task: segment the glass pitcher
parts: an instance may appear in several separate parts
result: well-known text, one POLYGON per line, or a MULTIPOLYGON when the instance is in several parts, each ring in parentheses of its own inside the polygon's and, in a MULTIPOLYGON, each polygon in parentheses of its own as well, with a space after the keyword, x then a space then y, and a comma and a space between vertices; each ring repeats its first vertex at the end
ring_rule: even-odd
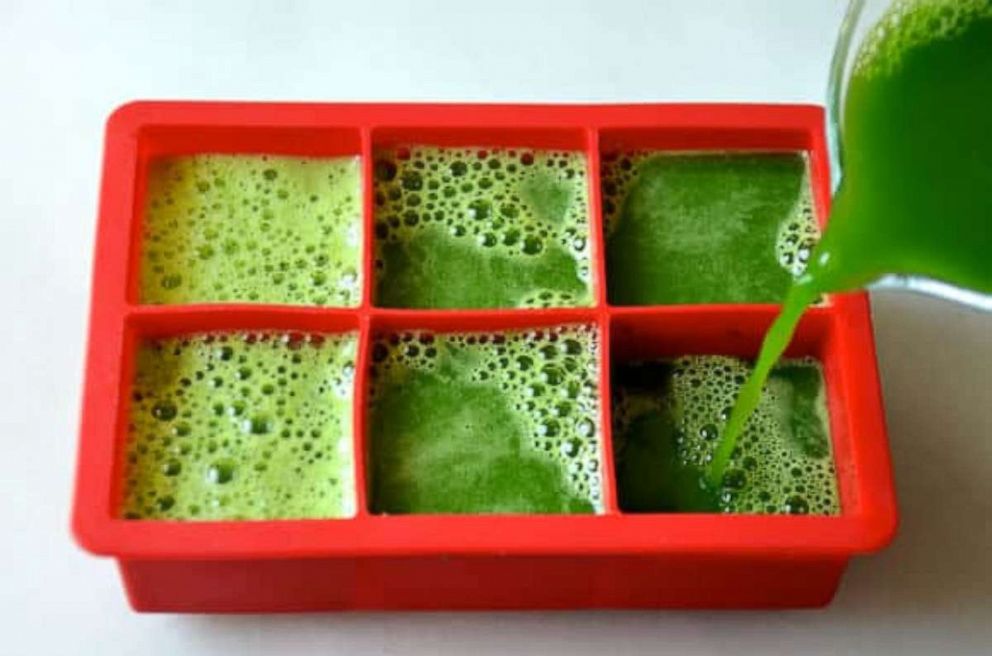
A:
MULTIPOLYGON (((843 114, 847 91, 856 59, 868 36, 883 17, 897 5, 912 6, 927 0, 851 0, 842 23, 832 59, 828 88, 827 117, 833 191, 837 190, 844 172, 844 158, 842 138, 843 114)), ((968 305, 986 311, 992 311, 992 296, 961 288, 942 282, 922 277, 902 275, 889 275, 869 285, 870 289, 900 289, 923 293, 968 305)), ((992 193, 992 189, 976 189, 975 193, 992 193)), ((992 168, 992 153, 985 153, 983 157, 988 157, 992 168)), ((989 228, 992 232, 992 217, 989 217, 989 228)))

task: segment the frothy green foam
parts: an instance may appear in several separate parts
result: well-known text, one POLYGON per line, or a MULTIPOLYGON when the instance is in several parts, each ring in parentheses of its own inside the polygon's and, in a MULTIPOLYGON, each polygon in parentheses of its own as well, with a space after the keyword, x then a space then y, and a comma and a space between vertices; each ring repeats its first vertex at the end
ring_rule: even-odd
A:
POLYGON ((819 365, 813 359, 785 360, 773 371, 718 487, 707 484, 706 472, 739 390, 751 368, 740 359, 723 356, 687 356, 668 362, 639 363, 617 367, 614 376, 613 422, 619 497, 622 509, 638 512, 679 511, 712 511, 748 513, 837 514, 839 503, 829 436, 822 375, 819 365))
POLYGON ((386 307, 446 308, 589 306, 592 302, 586 162, 583 153, 501 149, 416 147, 378 152, 375 165, 376 303, 386 307))
POLYGON ((819 232, 813 209, 806 158, 803 153, 664 153, 639 151, 604 158, 602 169, 603 208, 607 239, 607 272, 610 300, 619 304, 664 304, 730 302, 779 302, 794 277, 804 271, 819 232))
POLYGON ((599 412, 597 381, 599 345, 594 327, 571 326, 520 332, 434 335, 421 333, 385 336, 374 342, 370 406, 373 509, 381 513, 554 513, 599 512, 602 508, 599 412))
POLYGON ((355 335, 316 336, 260 333, 194 335, 143 342, 138 349, 126 451, 123 515, 128 518, 196 520, 239 519, 277 519, 352 516, 355 511, 352 445, 352 399, 357 339, 355 335))
POLYGON ((854 74, 867 79, 875 75, 893 74, 905 55, 914 49, 936 41, 952 39, 960 35, 976 20, 992 18, 992 3, 987 0, 895 0, 877 23, 871 27, 858 52, 854 64, 854 74))
POLYGON ((361 240, 361 191, 359 158, 351 157, 324 159, 234 155, 197 155, 154 160, 150 167, 144 217, 140 295, 143 303, 260 302, 311 305, 356 306, 360 302, 361 240))

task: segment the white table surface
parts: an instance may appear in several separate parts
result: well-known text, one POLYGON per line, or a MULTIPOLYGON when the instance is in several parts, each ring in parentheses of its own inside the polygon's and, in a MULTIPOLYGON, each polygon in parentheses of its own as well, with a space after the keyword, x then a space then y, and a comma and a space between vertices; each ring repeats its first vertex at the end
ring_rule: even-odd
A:
POLYGON ((74 546, 67 531, 103 119, 117 103, 136 98, 542 101, 739 100, 820 102, 833 38, 843 10, 840 0, 567 1, 352 2, 127 2, 53 5, 29 0, 0 0, 0 287, 6 319, 0 326, 0 440, 0 654, 433 654, 437 653, 646 654, 988 654, 992 625, 992 319, 937 301, 895 294, 875 295, 875 321, 903 520, 899 537, 889 551, 854 562, 833 605, 824 612, 657 612, 354 614, 254 617, 138 615, 127 609, 112 561, 87 556, 74 546))

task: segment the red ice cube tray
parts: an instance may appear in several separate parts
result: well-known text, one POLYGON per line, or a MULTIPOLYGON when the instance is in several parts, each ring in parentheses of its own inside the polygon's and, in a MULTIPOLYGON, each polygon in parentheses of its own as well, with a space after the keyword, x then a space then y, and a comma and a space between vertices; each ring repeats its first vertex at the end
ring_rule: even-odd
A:
POLYGON ((618 509, 611 453, 610 361, 697 353, 754 356, 777 308, 773 304, 616 307, 607 303, 599 180, 601 154, 629 150, 803 151, 808 152, 814 201, 821 223, 826 218, 830 193, 823 110, 817 106, 664 104, 614 105, 318 104, 137 102, 116 110, 107 123, 73 522, 74 533, 85 549, 117 559, 131 605, 137 610, 209 612, 398 608, 749 607, 817 606, 830 602, 850 557, 882 548, 895 533, 896 511, 867 295, 833 295, 806 313, 789 353, 816 356, 823 364, 842 511, 837 517, 697 514, 625 514, 618 509), (396 330, 471 331, 534 327, 579 322, 597 325, 601 338, 600 383, 605 513, 600 515, 375 515, 368 511, 366 401, 370 334, 396 330), (354 414, 358 515, 346 519, 199 522, 131 521, 119 518, 121 467, 136 343, 143 337, 202 331, 238 331, 261 329, 326 332, 357 331, 360 335, 354 414), (372 162, 375 148, 400 144, 566 149, 585 152, 588 167, 595 304, 591 308, 427 311, 378 308, 373 297, 372 162), (362 303, 353 309, 244 304, 152 306, 138 303, 139 239, 148 163, 155 157, 191 153, 257 153, 311 156, 360 155, 363 167, 364 247, 362 303))

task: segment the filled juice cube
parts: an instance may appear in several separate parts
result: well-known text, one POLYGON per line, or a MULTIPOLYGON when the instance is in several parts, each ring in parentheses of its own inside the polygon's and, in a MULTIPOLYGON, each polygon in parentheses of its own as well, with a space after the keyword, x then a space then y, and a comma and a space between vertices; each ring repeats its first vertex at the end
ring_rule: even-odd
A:
POLYGON ((602 511, 597 352, 600 347, 594 327, 572 326, 515 332, 455 334, 408 333, 382 336, 374 343, 370 411, 371 502, 375 513, 593 513, 602 511))
POLYGON ((357 157, 314 158, 206 154, 156 159, 150 163, 143 225, 140 287, 141 302, 159 304, 219 302, 256 302, 327 306, 357 306, 360 300, 361 242, 362 225, 360 163, 357 157))
POLYGON ((533 150, 417 147, 378 151, 375 164, 376 304, 383 307, 414 308, 493 308, 587 306, 592 304, 589 218, 586 163, 584 153, 533 150))
POLYGON ((777 303, 782 301, 794 276, 802 273, 819 233, 812 204, 806 157, 801 153, 679 153, 635 152, 605 157, 601 167, 609 302, 618 305, 721 303, 777 303))
POLYGON ((738 392, 751 367, 739 358, 720 356, 686 356, 674 360, 624 363, 615 367, 613 374, 613 433, 619 504, 627 512, 691 512, 835 514, 840 511, 820 364, 811 359, 785 359, 777 365, 762 392, 761 402, 749 421, 719 487, 707 484, 705 473, 738 392))
POLYGON ((279 519, 352 516, 355 511, 352 435, 353 386, 357 336, 260 333, 202 334, 143 341, 138 348, 125 456, 123 515, 131 519, 213 520, 226 519, 279 519))

